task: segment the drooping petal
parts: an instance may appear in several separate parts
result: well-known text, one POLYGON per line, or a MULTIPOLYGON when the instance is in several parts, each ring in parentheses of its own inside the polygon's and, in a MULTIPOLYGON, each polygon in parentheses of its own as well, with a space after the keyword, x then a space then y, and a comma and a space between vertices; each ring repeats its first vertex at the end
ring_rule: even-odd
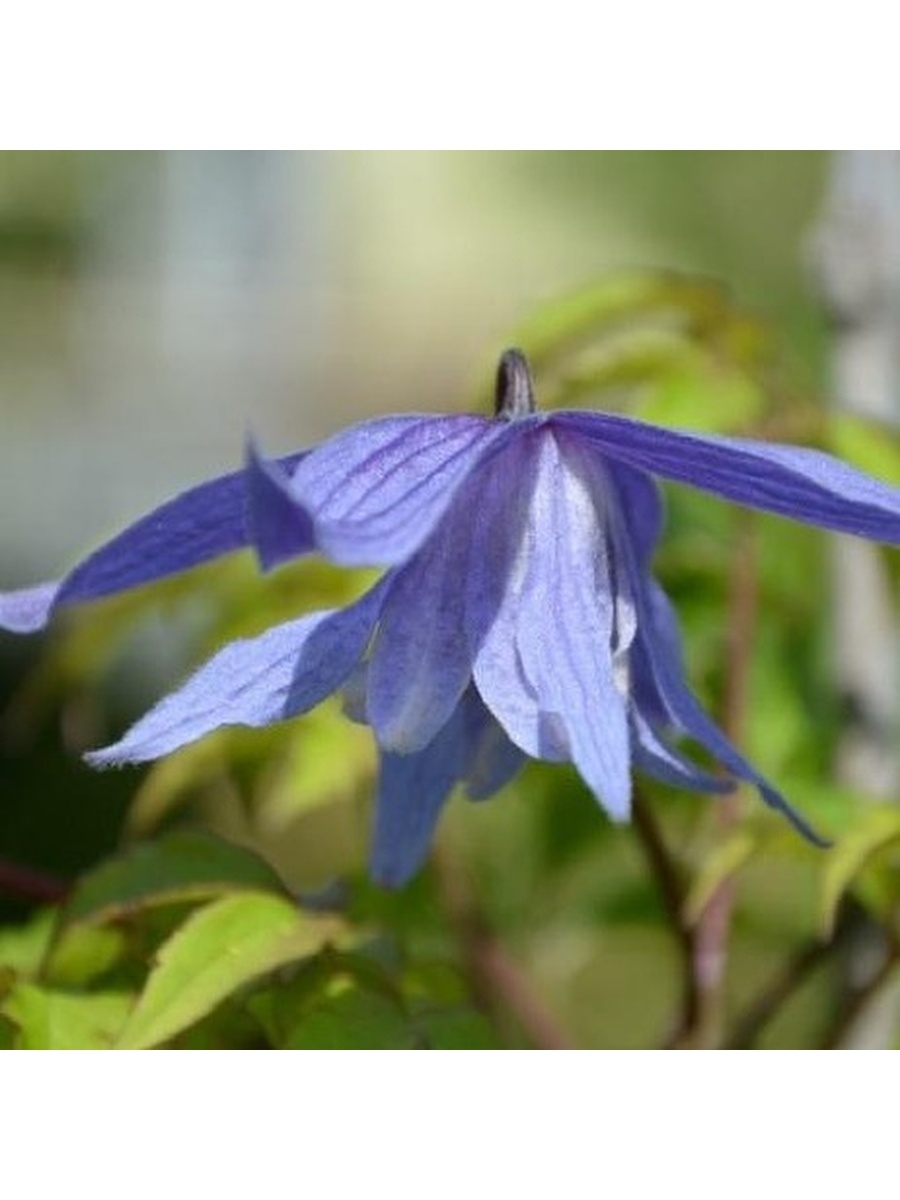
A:
POLYGON ((708 750, 718 761, 738 778, 754 785, 769 806, 783 814, 800 833, 817 846, 829 845, 767 780, 741 755, 707 714, 686 684, 677 623, 666 596, 654 581, 648 579, 641 591, 639 606, 640 633, 634 648, 635 657, 645 656, 646 664, 639 670, 652 674, 655 686, 673 724, 708 750))
POLYGON ((473 800, 486 800, 512 779, 526 762, 526 756, 509 738, 494 716, 486 707, 474 687, 470 687, 463 701, 466 706, 463 716, 467 726, 468 758, 463 780, 467 796, 473 800))
POLYGON ((371 872, 376 881, 389 886, 401 886, 418 870, 427 855, 443 805, 457 783, 465 783, 470 798, 479 799, 491 795, 512 778, 526 757, 512 745, 483 704, 474 688, 467 689, 446 725, 424 749, 408 755, 383 752, 375 811, 371 872))
POLYGON ((376 804, 370 870, 375 881, 388 886, 399 887, 415 874, 426 858, 441 811, 454 786, 460 779, 464 749, 462 722, 457 713, 426 748, 412 754, 404 755, 382 752, 376 804))
POLYGON ((684 483, 746 505, 819 526, 888 543, 900 543, 900 491, 871 478, 827 454, 810 449, 735 438, 680 432, 657 427, 616 415, 581 412, 554 413, 552 423, 574 431, 604 455, 641 470, 684 483))
POLYGON ((638 710, 633 710, 631 714, 632 733, 632 753, 634 765, 645 773, 670 786, 714 794, 725 794, 735 789, 733 781, 705 772, 671 747, 658 735, 638 710))
POLYGON ((220 651, 177 690, 164 699, 132 727, 120 742, 85 756, 90 765, 104 766, 155 759, 224 726, 242 725, 258 727, 308 711, 342 684, 366 649, 382 600, 384 587, 379 583, 350 608, 313 613, 270 629, 256 638, 236 641, 220 651))
POLYGON ((16 633, 23 634, 35 632, 44 627, 48 620, 58 593, 60 585, 56 582, 49 582, 10 592, 0 593, 0 628, 16 633))
POLYGON ((409 563, 395 571, 385 600, 368 667, 367 718, 382 749, 406 754, 423 749, 449 720, 472 676, 472 652, 466 636, 462 590, 469 561, 472 524, 482 502, 483 473, 476 472, 459 490, 453 510, 409 563))
MULTIPOLYGON (((596 511, 605 498, 592 496, 590 484, 560 450, 546 426, 522 436, 519 453, 534 485, 529 496, 506 502, 513 527, 522 526, 514 546, 500 544, 502 569, 491 567, 470 591, 469 621, 482 640, 475 657, 475 678, 480 694, 512 739, 533 758, 559 757, 563 749, 612 817, 624 820, 630 805, 630 752, 624 697, 613 679, 613 645, 616 634, 616 603, 605 531, 596 511), (498 588, 502 590, 492 621, 489 614, 498 588)), ((474 540, 486 550, 490 541, 490 530, 474 540)), ((501 482, 513 492, 520 480, 506 476, 501 482)), ((502 458, 504 467, 512 456, 508 451, 502 458)))
MULTIPOLYGON (((55 609, 63 605, 100 599, 183 571, 247 545, 245 472, 239 471, 210 480, 179 495, 137 521, 78 564, 60 583, 54 596, 51 583, 0 596, 0 626, 16 632, 33 632, 46 624, 55 609)), ((302 452, 280 460, 283 469, 292 470, 304 456, 302 452)))
POLYGON ((512 426, 472 416, 437 416, 409 415, 383 418, 363 423, 326 441, 307 456, 295 471, 290 490, 313 519, 318 548, 334 561, 347 565, 391 566, 405 561, 422 545, 449 507, 470 472, 486 454, 510 437, 512 426))
POLYGON ((467 640, 474 657, 473 675, 479 694, 515 743, 531 757, 563 762, 569 758, 569 746, 557 718, 541 711, 536 690, 524 673, 518 649, 519 626, 534 617, 526 602, 525 584, 535 536, 531 506, 536 476, 539 434, 526 433, 506 449, 487 470, 480 507, 473 515, 470 559, 464 582, 467 640))
POLYGON ((256 551, 263 569, 268 570, 287 560, 309 552, 316 547, 311 518, 294 498, 290 489, 291 472, 284 462, 262 458, 253 440, 248 440, 246 451, 246 490, 247 502, 246 517, 248 538, 256 551))

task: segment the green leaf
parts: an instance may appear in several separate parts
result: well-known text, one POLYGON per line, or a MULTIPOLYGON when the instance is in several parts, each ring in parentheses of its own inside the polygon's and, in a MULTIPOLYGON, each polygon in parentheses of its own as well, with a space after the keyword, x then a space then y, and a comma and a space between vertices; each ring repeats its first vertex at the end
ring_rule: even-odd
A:
POLYGON ((820 920, 822 935, 826 939, 832 935, 841 899, 846 891, 874 856, 900 840, 900 808, 892 805, 869 805, 862 810, 854 827, 828 852, 827 863, 823 875, 820 908, 820 920))
POLYGON ((398 1007, 382 995, 357 989, 348 989, 325 999, 298 1022, 283 1045, 283 1049, 352 1049, 365 1050, 388 1049, 413 1049, 415 1042, 415 1032, 408 1019, 398 1007))
POLYGON ((57 915, 53 909, 40 910, 26 923, 20 926, 0 928, 0 966, 11 968, 16 974, 33 975, 37 973, 49 943, 52 937, 57 915))
POLYGON ((18 1028, 15 1040, 16 1048, 30 1050, 82 1050, 111 1048, 126 1018, 133 999, 129 994, 118 992, 76 994, 46 989, 27 983, 18 983, 7 996, 1 1013, 18 1028))
POLYGON ((191 916, 159 949, 154 966, 118 1045, 123 1048, 148 1048, 166 1041, 211 1011, 222 1000, 252 980, 280 966, 307 958, 342 930, 334 919, 306 917, 291 901, 273 893, 247 892, 218 899, 191 916))
POLYGON ((202 901, 221 894, 250 889, 287 892, 277 874, 256 853, 206 833, 189 831, 173 833, 156 841, 133 846, 100 866, 81 880, 62 912, 62 926, 79 923, 104 923, 149 907, 185 901, 202 901))
POLYGON ((57 933, 49 948, 42 970, 43 981, 66 986, 80 986, 102 975, 127 949, 127 943, 115 929, 103 928, 121 920, 168 906, 199 904, 214 897, 252 889, 287 893, 276 872, 253 852, 204 832, 180 831, 148 843, 135 845, 96 868, 80 881, 61 913, 57 933))
POLYGON ((127 950, 127 939, 123 930, 117 927, 78 924, 68 926, 63 934, 54 941, 41 968, 40 977, 43 983, 59 987, 82 987, 96 980, 120 962, 127 950))
POLYGON ((416 1016, 415 1025, 426 1048, 437 1050, 455 1050, 459 1049, 486 1050, 503 1048, 490 1022, 484 1015, 470 1008, 460 1007, 427 1011, 416 1016))

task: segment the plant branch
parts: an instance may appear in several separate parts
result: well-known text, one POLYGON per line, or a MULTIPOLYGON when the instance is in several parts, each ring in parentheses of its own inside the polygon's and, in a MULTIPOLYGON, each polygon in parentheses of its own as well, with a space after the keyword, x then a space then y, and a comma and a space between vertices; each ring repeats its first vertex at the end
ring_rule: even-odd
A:
POLYGON ((460 944, 473 995, 478 1005, 492 1017, 511 1015, 537 1049, 567 1050, 576 1048, 574 1042, 535 993, 529 980, 490 929, 458 870, 445 865, 442 857, 435 853, 432 862, 445 908, 460 944))
MULTIPOLYGON (((728 666, 722 712, 722 723, 727 736, 740 745, 745 722, 748 682, 758 610, 756 524, 753 514, 742 511, 736 514, 736 535, 729 582, 727 662, 728 666)), ((731 924, 736 892, 734 879, 725 879, 714 892, 698 918, 693 937, 693 971, 697 1002, 692 1042, 696 1047, 713 1048, 721 1044, 724 1022, 724 989, 731 924)), ((717 807, 717 818, 721 834, 726 834, 739 820, 739 794, 722 797, 717 807)))
POLYGON ((55 876, 0 858, 0 893, 17 899, 40 904, 55 904, 61 902, 68 894, 69 886, 55 876))

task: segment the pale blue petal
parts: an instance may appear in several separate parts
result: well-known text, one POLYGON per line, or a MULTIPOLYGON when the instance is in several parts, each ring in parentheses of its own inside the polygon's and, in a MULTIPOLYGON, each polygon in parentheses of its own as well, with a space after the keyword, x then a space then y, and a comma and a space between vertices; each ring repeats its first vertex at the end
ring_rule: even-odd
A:
POLYGON ((291 487, 296 499, 312 517, 318 548, 329 558, 346 565, 392 566, 404 562, 421 546, 454 501, 457 492, 480 459, 511 437, 511 425, 472 416, 435 416, 411 415, 374 419, 335 436, 310 453, 295 471, 291 487))
POLYGON ((60 586, 58 582, 48 582, 36 586, 0 594, 0 628, 19 634, 32 633, 44 627, 49 619, 60 586))
POLYGON ((504 468, 494 473, 493 491, 475 525, 466 617, 476 652, 474 676, 479 693, 510 737, 525 752, 536 758, 570 758, 612 817, 625 819, 630 803, 629 740, 624 697, 613 676, 613 648, 617 618, 606 538, 597 510, 607 498, 593 495, 590 485, 560 451, 546 425, 521 436, 515 455, 510 449, 492 465, 504 468))
POLYGON ((525 675, 518 651, 519 626, 535 617, 527 606, 526 580, 532 568, 531 559, 544 537, 534 525, 531 507, 537 468, 540 431, 525 433, 488 467, 480 508, 473 514, 470 564, 464 581, 467 637, 474 656, 473 675, 480 696, 515 743, 531 757, 563 762, 570 757, 568 744, 557 716, 542 712, 535 688, 525 675))
POLYGON ((268 570, 285 561, 310 552, 315 548, 315 544, 311 519, 295 499, 290 490, 291 472, 281 461, 265 459, 261 456, 252 440, 248 440, 246 451, 247 533, 264 570, 268 570))
POLYGON ((559 451, 553 436, 542 437, 536 484, 531 509, 534 519, 535 541, 524 604, 529 616, 519 624, 518 644, 525 675, 535 688, 542 712, 556 714, 567 736, 574 766, 614 820, 624 820, 629 816, 631 788, 629 735, 624 697, 614 678, 612 654, 616 618, 609 553, 605 532, 598 522, 596 507, 605 497, 592 495, 588 484, 559 451))
POLYGON ((888 543, 900 543, 900 490, 884 484, 819 451, 752 440, 680 432, 649 425, 624 417, 601 413, 569 412, 553 414, 552 424, 576 432, 603 455, 648 472, 702 489, 736 502, 803 522, 888 543))
POLYGON ((240 725, 258 727, 297 715, 315 706, 345 681, 366 649, 382 601, 383 587, 379 584, 350 608, 311 614, 272 628, 256 638, 237 641, 225 647, 179 689, 164 699, 132 727, 120 742, 85 756, 91 765, 104 766, 155 759, 224 726, 240 725))

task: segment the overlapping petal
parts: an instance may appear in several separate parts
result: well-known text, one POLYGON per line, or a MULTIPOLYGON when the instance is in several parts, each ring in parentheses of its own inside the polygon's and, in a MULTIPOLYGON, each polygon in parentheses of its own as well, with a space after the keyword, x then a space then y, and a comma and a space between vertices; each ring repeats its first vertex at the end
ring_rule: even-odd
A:
POLYGON ((223 726, 242 725, 257 727, 298 715, 313 707, 342 685, 364 653, 382 604, 384 588, 380 583, 349 608, 315 613, 274 627, 255 638, 236 641, 226 646, 179 688, 152 709, 118 743, 88 755, 86 760, 96 767, 156 759, 223 726))
POLYGON ((482 503, 481 478, 477 476, 468 478, 458 494, 451 520, 444 520, 413 559, 394 574, 386 596, 368 670, 367 717, 383 749, 407 754, 422 749, 448 721, 470 680, 472 671, 472 651, 466 636, 461 587, 469 562, 472 523, 482 503))
MULTIPOLYGON (((0 626, 15 632, 32 632, 44 626, 57 607, 115 594, 183 571, 246 546, 250 537, 247 527, 245 472, 239 471, 212 479, 179 495, 144 516, 79 563, 59 584, 48 583, 0 596, 0 626)), ((279 460, 282 470, 293 470, 305 455, 298 453, 279 460)))
POLYGON ((376 802, 370 869, 375 880, 388 886, 401 886, 418 870, 427 855, 442 808, 457 783, 465 782, 472 799, 493 793, 506 783, 520 767, 525 757, 511 745, 472 687, 468 689, 447 723, 426 747, 412 754, 383 753, 376 802))
POLYGON ((715 776, 701 769, 665 742, 635 704, 630 714, 632 733, 632 753, 634 765, 645 773, 670 786, 714 794, 723 794, 734 790, 733 782, 720 776, 715 776))
POLYGON ((900 543, 900 492, 856 470, 830 455, 811 449, 665 429, 617 415, 582 412, 558 412, 551 417, 552 424, 576 432, 605 456, 633 467, 710 492, 736 502, 811 524, 888 543, 900 543))
MULTIPOLYGON (((471 593, 470 619, 481 640, 475 659, 475 680, 482 697, 515 742, 533 757, 557 757, 564 749, 611 816, 624 820, 630 807, 630 769, 629 736, 624 698, 613 676, 613 646, 616 636, 616 605, 604 526, 598 522, 595 505, 603 502, 567 460, 547 427, 521 438, 534 484, 523 515, 521 500, 512 515, 520 530, 517 543, 502 548, 503 576, 484 567, 484 577, 471 593), (504 590, 492 622, 493 591, 504 590), (483 633, 478 626, 491 622, 483 633)), ((515 481, 505 478, 507 488, 514 489, 515 481)))
POLYGON ((263 458, 252 440, 248 440, 246 451, 246 467, 245 482, 247 538, 255 549, 263 570, 269 570, 287 560, 309 552, 316 546, 311 518, 296 500, 291 491, 291 463, 263 458))
POLYGON ((668 599, 655 581, 648 579, 641 591, 639 605, 641 631, 634 648, 634 655, 638 662, 638 677, 650 677, 656 694, 665 706, 672 724, 708 750, 723 766, 737 777, 755 786, 767 804, 784 815, 801 834, 816 845, 829 845, 770 783, 732 744, 705 711, 686 684, 678 627, 668 599))
POLYGON ((464 415, 442 417, 411 415, 381 418, 361 424, 326 441, 307 456, 294 473, 291 489, 296 501, 312 516, 318 548, 334 561, 348 565, 389 566, 404 562, 422 545, 454 502, 458 490, 479 461, 517 433, 510 425, 464 415))

